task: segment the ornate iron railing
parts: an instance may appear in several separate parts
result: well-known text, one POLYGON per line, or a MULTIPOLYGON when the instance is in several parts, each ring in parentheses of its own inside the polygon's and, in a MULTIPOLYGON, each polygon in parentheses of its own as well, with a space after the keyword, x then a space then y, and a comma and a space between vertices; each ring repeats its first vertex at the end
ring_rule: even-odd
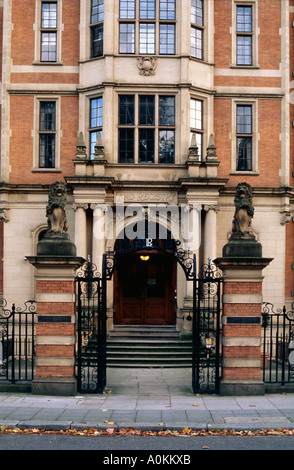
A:
POLYGON ((262 323, 263 331, 261 355, 262 355, 262 369, 263 381, 266 383, 274 383, 284 385, 291 382, 294 383, 294 311, 287 311, 286 307, 274 309, 274 305, 270 303, 264 303, 262 309, 262 323))
POLYGON ((33 301, 26 301, 24 310, 18 307, 17 309, 13 303, 11 310, 7 308, 7 301, 1 297, 0 302, 0 380, 5 380, 12 383, 21 382, 31 382, 34 378, 35 356, 35 323, 36 307, 33 301))

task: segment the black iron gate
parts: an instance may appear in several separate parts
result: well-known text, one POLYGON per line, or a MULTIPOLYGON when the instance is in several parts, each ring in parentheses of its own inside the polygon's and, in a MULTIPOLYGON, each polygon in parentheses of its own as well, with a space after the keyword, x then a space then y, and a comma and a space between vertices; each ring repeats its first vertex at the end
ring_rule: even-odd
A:
POLYGON ((221 312, 221 303, 222 279, 214 264, 209 260, 207 264, 203 266, 197 278, 195 275, 193 282, 194 286, 193 311, 193 328, 192 371, 192 387, 194 393, 219 393, 219 387, 221 360, 221 324, 220 320, 221 312))
MULTIPOLYGON (((76 279, 77 338, 77 350, 76 359, 78 391, 85 393, 103 393, 106 383, 107 359, 107 344, 106 327, 107 317, 106 294, 107 280, 111 279, 118 260, 123 254, 119 252, 107 252, 103 256, 102 274, 96 273, 94 265, 88 260, 76 279)), ((196 277, 196 258, 189 252, 177 248, 168 254, 175 257, 185 271, 186 279, 193 282, 193 323, 192 346, 192 388, 195 393, 218 393, 220 374, 220 337, 221 291, 222 279, 218 274, 216 268, 210 261, 203 268, 200 274, 196 277)))
POLYGON ((33 300, 25 303, 25 309, 17 308, 13 303, 11 310, 7 308, 7 301, 1 297, 0 302, 0 383, 5 382, 15 383, 24 382, 30 382, 34 379, 35 359, 35 322, 36 308, 33 300))
POLYGON ((77 311, 77 353, 76 357, 77 377, 77 386, 79 392, 95 393, 102 393, 106 384, 106 278, 94 271, 95 267, 89 260, 76 278, 76 289, 77 299, 76 303, 77 311))

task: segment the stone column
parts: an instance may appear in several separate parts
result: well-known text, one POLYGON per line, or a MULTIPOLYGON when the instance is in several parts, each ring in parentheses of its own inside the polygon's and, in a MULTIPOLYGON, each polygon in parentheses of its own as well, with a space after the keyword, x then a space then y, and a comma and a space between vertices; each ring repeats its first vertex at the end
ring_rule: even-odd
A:
POLYGON ((88 204, 80 203, 74 203, 73 208, 75 212, 75 243, 77 250, 77 255, 82 257, 87 258, 88 255, 87 250, 87 239, 86 216, 86 209, 88 208, 88 204))
POLYGON ((103 204, 99 205, 95 204, 91 204, 90 206, 93 211, 93 222, 92 245, 92 262, 96 265, 98 273, 102 274, 102 261, 103 255, 105 251, 105 239, 106 223, 107 223, 105 214, 103 210, 103 204))
POLYGON ((217 251, 217 224, 216 220, 217 214, 219 207, 218 205, 204 205, 204 209, 206 213, 204 223, 204 237, 203 244, 204 242, 203 261, 205 264, 208 262, 208 258, 213 259, 216 257, 217 251))

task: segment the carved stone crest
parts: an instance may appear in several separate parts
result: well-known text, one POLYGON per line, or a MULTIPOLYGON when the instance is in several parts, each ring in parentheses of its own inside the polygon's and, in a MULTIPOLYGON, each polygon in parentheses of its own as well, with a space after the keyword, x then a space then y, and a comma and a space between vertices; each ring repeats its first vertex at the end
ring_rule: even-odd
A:
POLYGON ((155 75, 155 71, 157 66, 157 59, 151 56, 142 56, 144 57, 139 57, 137 60, 137 66, 139 70, 139 75, 150 76, 155 75))

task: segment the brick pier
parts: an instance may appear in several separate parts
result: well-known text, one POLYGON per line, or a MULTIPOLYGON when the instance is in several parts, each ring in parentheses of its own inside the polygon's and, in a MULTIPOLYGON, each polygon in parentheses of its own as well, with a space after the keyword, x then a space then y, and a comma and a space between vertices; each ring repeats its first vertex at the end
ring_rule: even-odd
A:
POLYGON ((263 269, 270 263, 271 259, 259 258, 220 258, 214 261, 222 271, 224 280, 222 328, 222 379, 220 385, 220 395, 262 395, 265 391, 265 387, 261 377, 261 318, 263 269))
POLYGON ((81 258, 69 257, 36 256, 27 258, 36 267, 36 291, 37 313, 36 338, 36 372, 35 379, 32 384, 32 393, 38 394, 61 395, 76 395, 75 360, 75 287, 74 282, 77 268, 85 261, 81 258))

